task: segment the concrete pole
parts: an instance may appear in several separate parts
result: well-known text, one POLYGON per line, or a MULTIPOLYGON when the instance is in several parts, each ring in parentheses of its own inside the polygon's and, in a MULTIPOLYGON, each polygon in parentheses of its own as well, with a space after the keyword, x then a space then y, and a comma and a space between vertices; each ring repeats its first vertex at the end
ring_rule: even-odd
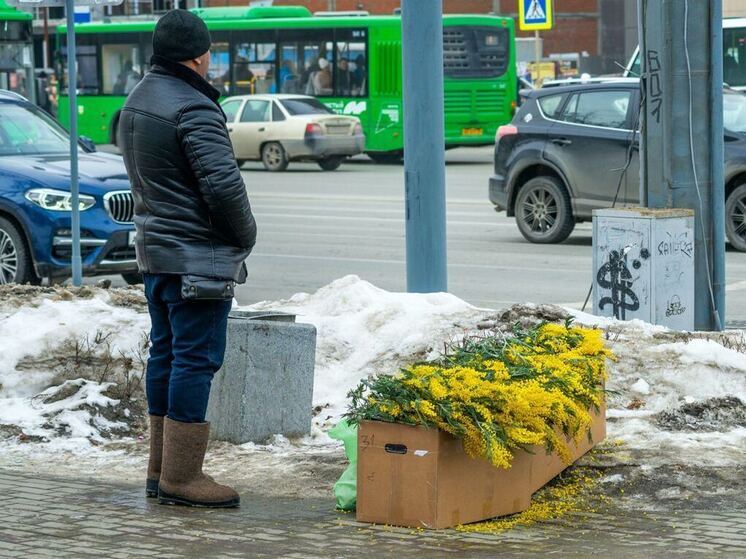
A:
POLYGON ((69 110, 70 165, 71 197, 71 204, 72 256, 71 260, 72 270, 72 282, 74 286, 82 286, 82 267, 80 239, 79 190, 78 164, 77 95, 77 68, 74 21, 74 0, 66 0, 65 8, 66 16, 68 82, 69 110))
POLYGON ((442 0, 402 0, 403 90, 407 277, 408 292, 445 292, 447 288, 444 122, 443 49, 442 0))
POLYGON ((641 56, 645 105, 642 112, 641 193, 642 204, 652 208, 687 208, 695 210, 694 252, 695 264, 695 328, 702 330, 722 330, 724 313, 724 216, 722 90, 722 21, 721 0, 640 0, 641 56))

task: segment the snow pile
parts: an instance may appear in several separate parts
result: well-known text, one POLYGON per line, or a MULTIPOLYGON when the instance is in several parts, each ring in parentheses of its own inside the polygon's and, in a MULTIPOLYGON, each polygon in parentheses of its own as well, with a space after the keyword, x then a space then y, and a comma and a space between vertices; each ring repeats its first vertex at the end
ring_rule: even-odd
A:
MULTIPOLYGON (((608 340, 618 360, 610 364, 609 395, 607 412, 608 438, 623 443, 613 455, 622 463, 643 463, 651 466, 695 463, 699 466, 728 466, 742 463, 746 457, 746 345, 743 332, 689 334, 670 331, 644 323, 624 322, 602 319, 608 340)), ((577 314, 578 322, 589 324, 598 323, 598 318, 577 314)))
MULTIPOLYGON (((500 312, 476 308, 451 295, 390 293, 354 276, 346 276, 311 294, 302 293, 285 300, 252 304, 250 310, 277 310, 296 314, 299 321, 313 323, 318 331, 314 401, 314 436, 298 441, 276 440, 267 445, 232 445, 222 443, 211 446, 208 466, 250 490, 322 495, 344 467, 341 449, 324 434, 347 409, 347 393, 364 377, 376 373, 394 373, 404 364, 437 356, 448 342, 486 330, 509 331, 517 321, 525 326, 542 320, 563 321, 570 315, 578 324, 600 327, 618 360, 610 363, 607 449, 593 459, 612 467, 645 465, 637 471, 658 469, 663 480, 665 467, 729 467, 746 461, 746 341, 741 331, 724 334, 679 333, 638 321, 619 322, 549 305, 517 305, 500 312)), ((32 466, 39 472, 64 462, 74 471, 97 471, 113 478, 139 480, 147 450, 147 442, 133 435, 142 432, 145 413, 141 383, 149 322, 141 292, 89 288, 75 292, 52 288, 0 288, 0 467, 32 466), (44 444, 17 444, 48 441, 44 444)))
POLYGON ((317 329, 317 346, 314 397, 314 404, 324 412, 316 418, 315 425, 326 427, 335 422, 346 409, 348 391, 357 385, 360 379, 375 373, 395 373, 403 364, 430 357, 443 349, 443 344, 476 329, 477 324, 484 318, 488 311, 474 307, 452 295, 443 293, 424 294, 393 293, 378 288, 354 275, 350 275, 335 281, 312 294, 302 293, 283 301, 257 303, 245 310, 273 310, 296 314, 298 321, 313 324, 317 329))
POLYGON ((127 421, 132 413, 122 400, 142 414, 142 398, 138 375, 142 373, 143 353, 146 348, 144 334, 149 328, 149 316, 132 308, 119 306, 120 297, 101 289, 87 288, 83 298, 61 288, 24 288, 20 285, 15 292, 5 292, 0 312, 0 438, 27 441, 53 441, 59 438, 72 439, 85 446, 110 435, 128 431, 127 421))

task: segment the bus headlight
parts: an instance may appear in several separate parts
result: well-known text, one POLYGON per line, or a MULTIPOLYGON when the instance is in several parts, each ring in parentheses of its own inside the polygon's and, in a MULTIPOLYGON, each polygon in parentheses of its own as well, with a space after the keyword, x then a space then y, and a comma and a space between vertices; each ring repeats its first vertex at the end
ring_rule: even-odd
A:
MULTIPOLYGON (((72 193, 63 191, 50 189, 31 189, 25 193, 25 198, 35 204, 44 209, 54 211, 72 211, 72 193)), ((79 207, 80 211, 84 211, 94 206, 96 201, 94 197, 86 195, 79 195, 79 207)))

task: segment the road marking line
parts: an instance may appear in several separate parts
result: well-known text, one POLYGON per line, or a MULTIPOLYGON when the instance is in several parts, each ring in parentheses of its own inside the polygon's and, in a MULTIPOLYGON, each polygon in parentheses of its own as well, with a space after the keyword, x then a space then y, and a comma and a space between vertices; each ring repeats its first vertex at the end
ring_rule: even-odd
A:
MULTIPOLYGON (((300 255, 282 254, 252 253, 251 257, 267 258, 316 260, 340 262, 351 262, 381 264, 406 265, 406 260, 342 257, 300 255)), ((531 267, 499 266, 476 264, 449 263, 448 268, 478 269, 493 270, 536 272, 547 273, 547 267, 531 267)), ((553 270, 554 274, 562 273, 575 274, 579 273, 586 274, 585 270, 580 271, 572 269, 565 268, 553 270)))

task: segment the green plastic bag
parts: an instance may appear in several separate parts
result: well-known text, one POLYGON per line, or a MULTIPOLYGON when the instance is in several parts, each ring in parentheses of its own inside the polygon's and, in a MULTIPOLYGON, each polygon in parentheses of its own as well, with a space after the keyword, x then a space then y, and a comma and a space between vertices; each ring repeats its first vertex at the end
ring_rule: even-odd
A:
POLYGON ((358 429, 357 425, 350 425, 346 420, 342 420, 333 428, 328 433, 331 438, 342 441, 344 444, 346 455, 349 461, 349 465, 335 484, 333 490, 336 500, 336 505, 338 509, 346 511, 354 511, 356 507, 357 485, 356 487, 357 473, 357 441, 358 429))

